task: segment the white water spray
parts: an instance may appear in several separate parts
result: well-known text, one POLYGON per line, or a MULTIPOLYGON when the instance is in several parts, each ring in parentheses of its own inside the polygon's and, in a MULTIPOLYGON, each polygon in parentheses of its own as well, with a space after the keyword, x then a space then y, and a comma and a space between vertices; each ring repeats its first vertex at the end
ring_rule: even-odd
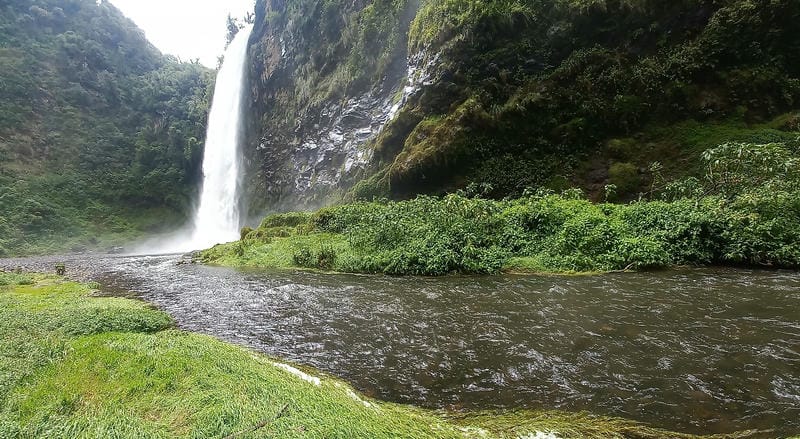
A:
POLYGON ((239 239, 239 228, 241 224, 240 199, 240 189, 242 182, 240 143, 242 135, 242 101, 245 88, 248 40, 253 26, 247 26, 239 31, 225 52, 223 63, 218 73, 208 122, 203 163, 203 180, 200 199, 190 230, 179 232, 171 238, 161 239, 160 244, 152 245, 146 244, 139 250, 157 254, 173 253, 204 249, 220 243, 232 242, 239 239))
POLYGON ((252 25, 240 30, 229 46, 225 54, 223 64, 218 74, 209 119, 203 165, 203 183, 199 205, 194 220, 194 228, 189 245, 192 249, 202 249, 218 243, 230 242, 238 239, 241 220, 239 189, 241 185, 241 173, 240 142, 242 130, 242 98, 244 89, 248 42, 252 25))

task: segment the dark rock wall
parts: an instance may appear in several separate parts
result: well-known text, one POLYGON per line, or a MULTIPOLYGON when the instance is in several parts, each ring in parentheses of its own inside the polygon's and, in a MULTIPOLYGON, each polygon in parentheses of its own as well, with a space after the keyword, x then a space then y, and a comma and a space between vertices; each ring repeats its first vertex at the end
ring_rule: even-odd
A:
POLYGON ((255 215, 266 211, 317 207, 343 199, 382 197, 404 198, 423 193, 444 193, 477 183, 488 196, 520 195, 526 188, 546 187, 557 190, 576 185, 598 199, 608 183, 625 188, 620 199, 632 199, 652 185, 649 164, 659 160, 671 178, 698 172, 700 152, 725 141, 773 142, 798 130, 785 122, 800 109, 800 34, 793 29, 800 18, 800 4, 794 0, 683 0, 679 1, 557 0, 258 0, 251 49, 251 93, 248 144, 250 205, 255 215), (621 182, 618 169, 634 170, 621 182))
POLYGON ((418 7, 416 2, 408 1, 397 7, 391 2, 348 1, 344 2, 261 0, 256 3, 255 27, 251 41, 250 102, 246 151, 249 165, 249 197, 252 213, 293 208, 312 208, 326 204, 338 198, 364 174, 373 154, 367 145, 397 112, 407 76, 407 31, 418 7))

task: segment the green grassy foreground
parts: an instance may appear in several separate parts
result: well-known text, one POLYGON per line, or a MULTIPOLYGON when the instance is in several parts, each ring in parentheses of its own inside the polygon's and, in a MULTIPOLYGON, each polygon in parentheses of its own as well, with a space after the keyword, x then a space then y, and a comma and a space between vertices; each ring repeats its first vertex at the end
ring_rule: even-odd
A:
POLYGON ((548 412, 503 414, 491 413, 469 415, 434 412, 371 400, 355 393, 348 385, 308 369, 304 373, 285 363, 209 337, 176 330, 169 316, 140 302, 124 299, 91 297, 93 286, 69 282, 50 276, 0 273, 0 438, 162 438, 185 437, 201 438, 248 437, 313 438, 550 438, 545 432, 564 438, 672 438, 689 436, 648 428, 634 422, 588 415, 548 412))
POLYGON ((305 373, 285 363, 209 337, 176 330, 169 316, 135 300, 91 297, 94 285, 76 284, 52 276, 0 273, 0 438, 94 438, 251 437, 310 438, 485 438, 550 437, 540 432, 554 433, 561 437, 645 438, 690 437, 645 427, 634 422, 580 414, 542 412, 532 413, 463 415, 440 413, 371 400, 355 393, 347 384, 307 369, 305 373))

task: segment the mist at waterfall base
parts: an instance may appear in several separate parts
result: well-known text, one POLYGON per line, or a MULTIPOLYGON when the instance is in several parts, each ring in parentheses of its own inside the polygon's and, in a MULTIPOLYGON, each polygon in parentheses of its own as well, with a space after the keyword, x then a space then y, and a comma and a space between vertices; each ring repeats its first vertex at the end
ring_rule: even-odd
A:
POLYGON ((248 41, 253 26, 247 26, 239 31, 224 54, 224 61, 218 73, 209 117, 203 162, 203 181, 197 206, 192 221, 182 229, 171 234, 143 242, 134 249, 134 253, 163 254, 185 252, 208 248, 214 245, 238 240, 242 217, 240 196, 242 181, 242 163, 240 148, 243 127, 242 120, 242 98, 245 87, 248 41))

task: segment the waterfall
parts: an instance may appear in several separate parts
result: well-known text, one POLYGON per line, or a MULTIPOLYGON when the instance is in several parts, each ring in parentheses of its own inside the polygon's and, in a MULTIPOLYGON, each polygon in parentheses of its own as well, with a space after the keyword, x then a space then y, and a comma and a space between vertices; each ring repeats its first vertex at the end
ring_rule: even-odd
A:
POLYGON ((203 180, 200 199, 193 223, 194 228, 190 238, 182 250, 207 248, 216 244, 238 240, 241 223, 240 200, 240 187, 242 183, 242 163, 240 151, 240 141, 242 133, 242 99, 245 88, 248 40, 253 26, 248 26, 239 31, 225 53, 223 63, 217 77, 208 123, 203 164, 203 180))
POLYGON ((250 25, 240 30, 225 52, 223 63, 218 73, 208 123, 203 162, 203 179, 200 198, 192 222, 185 228, 170 235, 153 238, 140 243, 132 249, 131 254, 166 254, 205 249, 214 245, 238 240, 242 214, 241 209, 240 189, 242 184, 242 163, 240 148, 243 128, 242 119, 242 106, 246 83, 247 53, 249 36, 254 28, 250 25))

